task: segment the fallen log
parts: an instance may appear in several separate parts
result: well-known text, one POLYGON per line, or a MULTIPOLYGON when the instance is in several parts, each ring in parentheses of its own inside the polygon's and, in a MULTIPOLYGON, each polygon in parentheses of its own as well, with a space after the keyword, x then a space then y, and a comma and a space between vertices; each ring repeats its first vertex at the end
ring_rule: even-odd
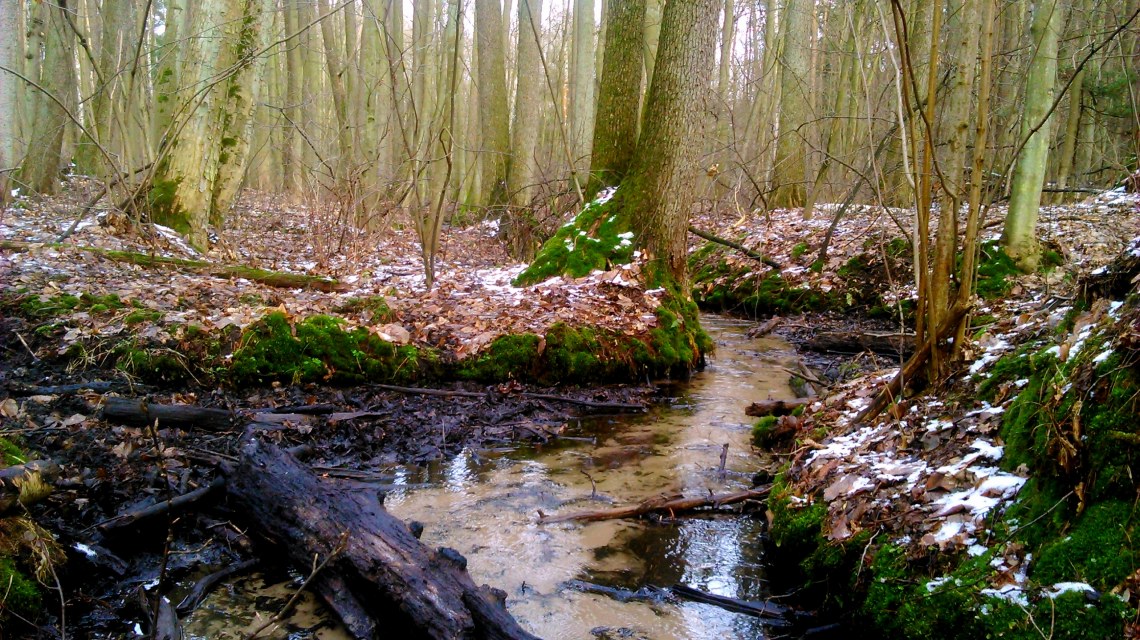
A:
POLYGON ((869 351, 882 355, 893 356, 907 356, 914 351, 915 335, 900 333, 836 332, 825 332, 816 335, 805 343, 805 348, 813 351, 827 353, 856 354, 869 351))
POLYGON ((127 425, 140 426, 150 426, 157 420, 159 428, 173 427, 185 429, 198 428, 213 431, 222 431, 230 429, 234 426, 235 415, 227 410, 177 404, 166 405, 149 402, 143 399, 126 398, 114 396, 105 396, 103 400, 102 415, 104 420, 127 425))
POLYGON ((635 591, 631 590, 597 584, 580 580, 573 579, 563 583, 563 587, 584 593, 588 593, 606 596, 616 601, 625 603, 632 602, 640 602, 661 603, 673 599, 669 590, 651 586, 644 586, 635 591))
POLYGON ((121 514, 95 525, 101 534, 110 534, 133 527, 144 521, 169 512, 181 509, 199 502, 224 488, 225 482, 221 477, 214 479, 208 484, 200 488, 178 496, 121 514))
POLYGON ((706 240, 718 244, 737 250, 746 256, 752 259, 760 262, 774 269, 781 269, 782 265, 774 260, 750 249, 738 243, 722 238, 701 230, 694 226, 689 226, 688 231, 693 234, 706 240))
POLYGON ((710 593, 679 583, 669 588, 670 592, 677 597, 696 602, 708 604, 730 611, 763 618, 769 626, 780 627, 791 626, 792 621, 788 619, 791 609, 774 603, 759 601, 749 601, 710 593))
MULTIPOLYGON (((528 398, 554 401, 592 408, 625 411, 644 411, 647 407, 642 404, 621 403, 593 401, 553 394, 530 392, 524 392, 520 395, 528 398)), ((453 390, 413 387, 408 387, 379 383, 375 383, 370 386, 378 389, 410 394, 450 397, 486 398, 491 397, 488 393, 459 390, 453 390)))
POLYGON ((803 398, 792 400, 767 400, 750 404, 745 410, 745 414, 752 417, 762 417, 772 415, 776 416, 789 415, 799 408, 804 407, 814 400, 813 398, 803 398))
POLYGON ((243 279, 273 287, 295 289, 313 289, 330 293, 348 290, 348 286, 335 279, 303 274, 271 271, 240 265, 215 264, 205 261, 160 256, 143 253, 58 243, 32 243, 10 240, 1 240, 0 249, 20 252, 43 248, 84 251, 115 262, 129 263, 145 267, 162 267, 178 269, 223 278, 243 279))
POLYGON ((654 498, 632 506, 612 509, 556 515, 548 515, 539 510, 539 524, 575 521, 587 522, 636 517, 652 514, 665 514, 670 516, 707 507, 717 508, 750 500, 765 499, 769 494, 770 486, 699 498, 688 498, 676 496, 670 496, 654 498))
POLYGON ((51 481, 59 475, 60 469, 55 463, 49 460, 36 460, 0 469, 0 515, 18 505, 28 506, 48 496, 51 491, 51 481))
POLYGON ((226 469, 228 494, 254 534, 271 545, 298 570, 306 571, 317 557, 328 564, 311 582, 356 638, 399 637, 525 639, 535 637, 523 630, 505 609, 505 594, 485 585, 477 588, 466 570, 466 559, 454 550, 443 548, 432 550, 418 541, 408 525, 387 513, 376 493, 345 482, 321 478, 278 447, 261 443, 248 430, 242 437, 241 462, 226 469))

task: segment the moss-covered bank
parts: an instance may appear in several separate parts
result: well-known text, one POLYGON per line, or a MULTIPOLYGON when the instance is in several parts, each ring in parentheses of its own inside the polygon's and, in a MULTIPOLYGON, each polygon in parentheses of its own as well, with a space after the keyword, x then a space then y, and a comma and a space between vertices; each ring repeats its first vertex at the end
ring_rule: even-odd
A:
POLYGON ((1015 397, 1003 415, 1000 433, 1005 445, 1001 466, 1030 476, 1010 508, 992 515, 970 552, 947 553, 900 540, 887 529, 873 534, 866 529, 838 543, 828 539, 828 508, 822 500, 798 496, 781 475, 771 493, 773 560, 780 566, 772 574, 787 579, 822 608, 847 621, 853 636, 928 639, 1012 638, 1026 640, 1047 637, 1055 640, 1123 637, 1126 623, 1137 618, 1134 593, 1140 584, 1140 534, 1135 475, 1140 458, 1140 421, 1136 420, 1140 383, 1140 311, 1132 299, 1124 306, 1101 301, 1073 315, 1057 337, 1025 344, 996 363, 979 383, 979 395, 992 402, 1015 397))
MULTIPOLYGON (((668 301, 657 309, 658 326, 637 335, 593 327, 557 323, 544 334, 501 335, 482 351, 462 359, 422 346, 393 344, 364 327, 350 325, 343 317, 326 315, 292 318, 276 310, 246 328, 205 329, 195 324, 162 324, 161 338, 141 336, 135 329, 161 320, 161 315, 135 301, 109 296, 59 294, 54 296, 14 295, 0 299, 0 309, 34 323, 32 334, 40 344, 53 344, 56 348, 42 350, 73 366, 116 368, 152 384, 250 387, 275 383, 313 383, 343 385, 376 382, 404 384, 466 380, 488 383, 515 380, 545 384, 590 384, 638 381, 685 372, 711 347, 705 334, 688 329, 697 323, 695 304, 668 301), (122 330, 106 337, 87 337, 59 347, 52 342, 70 333, 73 313, 84 313, 104 323, 121 324, 122 330)), ((396 319, 382 297, 348 300, 339 311, 356 318, 366 317, 371 325, 396 319)))

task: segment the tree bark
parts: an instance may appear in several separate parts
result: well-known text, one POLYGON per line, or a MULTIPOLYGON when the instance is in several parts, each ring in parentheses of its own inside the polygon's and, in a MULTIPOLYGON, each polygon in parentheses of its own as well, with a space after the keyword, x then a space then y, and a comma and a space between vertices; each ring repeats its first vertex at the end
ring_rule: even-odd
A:
POLYGON ((1031 31, 1035 50, 1028 69, 1021 127, 1021 139, 1026 141, 1016 162, 1011 183, 1011 200, 1001 239, 1001 246, 1023 271, 1029 272, 1035 270, 1040 256, 1040 248, 1036 240, 1035 229, 1049 153, 1051 122, 1046 118, 1053 103, 1057 66, 1058 43, 1063 26, 1065 8, 1061 0, 1044 0, 1036 6, 1031 31))
MULTIPOLYGON (((571 133, 573 171, 579 175, 591 166, 590 158, 595 116, 594 39, 595 24, 594 19, 594 0, 575 0, 573 14, 572 58, 570 80, 571 133)), ((588 182, 580 177, 579 184, 588 182)))
POLYGON ((219 225, 231 206, 241 181, 249 147, 247 127, 254 105, 254 60, 249 55, 259 48, 261 36, 261 17, 264 0, 209 0, 195 6, 191 31, 195 35, 186 42, 183 83, 177 98, 186 109, 186 121, 177 123, 153 178, 150 199, 152 218, 185 233, 191 244, 201 250, 207 247, 207 230, 210 224, 219 225))
POLYGON ((505 77, 506 73, 505 56, 501 34, 501 24, 502 18, 499 0, 475 0, 476 26, 477 67, 479 90, 479 116, 483 138, 482 190, 485 195, 480 204, 502 205, 506 199, 507 162, 510 156, 509 115, 505 77))
POLYGON ((806 199, 807 159, 806 140, 804 129, 810 117, 809 75, 810 69, 809 32, 813 23, 811 9, 814 5, 813 0, 787 0, 782 12, 781 38, 780 97, 778 134, 772 177, 772 194, 769 200, 770 207, 787 208, 802 206, 806 199))
MULTIPOLYGON (((16 116, 17 90, 20 80, 11 73, 0 70, 0 209, 6 207, 11 201, 10 175, 17 165, 16 150, 17 120, 16 116)), ((13 70, 20 70, 20 64, 18 47, 20 40, 18 26, 23 3, 18 0, 0 0, 0 66, 13 70)))
POLYGON ((586 200, 591 200, 598 191, 607 186, 618 184, 628 171, 636 149, 644 47, 643 39, 646 5, 645 0, 607 0, 606 47, 598 96, 589 182, 585 194, 586 200))
POLYGON ((240 464, 227 472, 227 492, 254 531, 284 555, 298 570, 309 571, 315 557, 326 564, 312 582, 355 637, 500 638, 533 638, 506 612, 503 593, 486 586, 477 587, 466 570, 466 560, 455 551, 443 548, 431 550, 418 541, 407 525, 386 512, 377 494, 344 482, 320 478, 281 449, 260 443, 248 433, 243 439, 240 464))
POLYGON ((40 8, 42 19, 42 52, 37 48, 28 53, 42 59, 39 77, 33 77, 43 89, 36 89, 33 94, 34 114, 27 151, 20 169, 20 181, 36 193, 52 194, 58 191, 60 170, 66 160, 62 156, 66 130, 72 125, 67 111, 74 113, 77 102, 74 50, 74 34, 67 22, 67 8, 58 0, 44 1, 40 8))

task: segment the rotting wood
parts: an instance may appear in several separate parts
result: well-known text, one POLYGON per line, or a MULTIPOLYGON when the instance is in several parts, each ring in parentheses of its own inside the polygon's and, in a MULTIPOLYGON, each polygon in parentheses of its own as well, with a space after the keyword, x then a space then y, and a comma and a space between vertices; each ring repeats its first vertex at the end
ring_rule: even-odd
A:
POLYGON ((129 389, 133 391, 147 391, 150 387, 122 381, 91 381, 93 382, 78 383, 48 386, 30 385, 17 382, 9 382, 8 389, 12 395, 21 397, 35 395, 57 395, 74 393, 87 390, 98 392, 105 392, 117 389, 129 389))
POLYGON ((824 332, 816 335, 805 343, 804 348, 815 352, 830 353, 855 354, 867 351, 889 356, 908 355, 914 351, 914 335, 901 333, 831 332, 824 332))
POLYGON ((805 407, 814 400, 812 397, 792 400, 770 400, 752 403, 745 410, 745 414, 752 417, 762 417, 772 415, 778 416, 789 415, 801 407, 805 407))
POLYGON ((933 343, 945 339, 956 330, 957 324, 973 306, 957 302, 947 313, 937 331, 934 341, 926 341, 903 366, 898 373, 875 397, 869 405, 856 415, 854 422, 859 423, 876 417, 891 401, 901 399, 901 395, 904 389, 924 365, 930 356, 933 343))
POLYGON ((241 462, 226 469, 228 495, 254 533, 274 547, 298 570, 307 570, 314 557, 329 558, 327 569, 315 576, 312 584, 357 638, 425 636, 435 638, 533 638, 505 611, 505 593, 486 586, 477 587, 466 570, 466 560, 452 549, 429 549, 415 538, 409 526, 386 512, 377 493, 343 481, 321 478, 278 447, 260 442, 249 430, 242 436, 241 462), (339 553, 333 553, 342 538, 349 542, 339 553))
POLYGON ((697 498, 689 498, 674 496, 669 496, 654 498, 632 506, 603 510, 554 515, 548 515, 539 510, 538 523, 544 524, 575 521, 586 522, 637 517, 653 514, 665 514, 670 516, 703 508, 717 508, 751 500, 765 499, 770 491, 770 485, 763 487, 730 493, 697 498))
POLYGON ((118 515, 96 525, 96 529, 103 534, 112 534, 135 526, 154 517, 195 504, 224 488, 225 482, 223 478, 217 477, 208 484, 187 493, 118 515))
POLYGON ((748 257, 775 269, 781 269, 782 265, 774 260, 757 252, 749 249, 738 243, 722 238, 701 230, 692 225, 687 228, 689 232, 711 242, 725 246, 736 250, 748 257))
MULTIPOLYGON (((520 395, 528 398, 554 401, 592 408, 625 411, 643 411, 647 408, 642 404, 594 401, 575 398, 561 395, 530 392, 524 392, 520 395)), ((369 385, 374 388, 402 393, 448 397, 488 398, 494 396, 485 392, 475 392, 460 390, 452 390, 401 386, 377 383, 369 385)))
POLYGON ((773 316, 761 324, 748 330, 746 335, 751 339, 763 337, 774 331, 778 327, 785 322, 785 318, 778 316, 773 316))
POLYGON ((135 252, 111 250, 94 247, 57 243, 33 243, 9 240, 0 241, 0 249, 21 252, 42 248, 49 248, 59 250, 76 250, 94 254, 113 261, 148 267, 155 266, 179 269, 222 278, 239 278, 278 288, 301 289, 312 289, 330 293, 345 291, 347 286, 335 279, 301 274, 271 271, 239 265, 216 264, 200 260, 167 257, 135 252))
POLYGON ((712 605, 730 611, 763 618, 769 626, 778 627, 791 626, 792 622, 789 618, 791 610, 786 607, 769 602, 761 601, 750 601, 713 594, 682 584, 676 584, 669 588, 669 592, 678 597, 688 600, 712 605))
POLYGON ((563 583, 563 587, 577 591, 605 596, 619 602, 644 602, 659 603, 675 599, 669 590, 651 586, 644 586, 636 591, 602 585, 585 581, 573 579, 563 583))
POLYGON ((127 398, 106 395, 103 399, 102 418, 110 422, 138 426, 150 426, 157 420, 159 428, 173 427, 186 429, 197 428, 213 431, 223 431, 234 427, 235 414, 227 410, 201 407, 191 405, 150 403, 144 399, 127 398))

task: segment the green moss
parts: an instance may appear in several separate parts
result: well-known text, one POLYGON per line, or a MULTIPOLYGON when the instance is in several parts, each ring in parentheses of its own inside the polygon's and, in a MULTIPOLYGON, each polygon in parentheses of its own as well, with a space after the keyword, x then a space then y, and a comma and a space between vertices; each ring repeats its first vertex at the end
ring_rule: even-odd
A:
POLYGON ((800 242, 793 246, 791 253, 791 257, 796 260, 809 251, 810 247, 806 242, 800 242))
POLYGON ((184 235, 190 232, 189 216, 187 212, 183 210, 178 200, 178 189, 181 183, 181 178, 170 180, 156 177, 152 182, 151 187, 147 195, 147 205, 152 221, 167 226, 184 235))
POLYGON ((231 382, 241 386, 278 381, 288 383, 309 382, 354 383, 369 382, 408 382, 427 374, 426 369, 436 364, 436 356, 423 354, 414 346, 398 346, 383 340, 363 328, 345 329, 343 320, 318 314, 292 325, 282 312, 273 312, 245 331, 233 358, 230 373, 231 382))
POLYGON ((994 401, 997 393, 1003 384, 1029 378, 1033 374, 1055 363, 1055 359, 1050 356, 1035 354, 1040 345, 1026 344, 1019 347, 1014 351, 1003 356, 984 374, 979 374, 981 381, 978 387, 978 395, 980 399, 989 402, 994 401))
POLYGON ((772 432, 779 418, 770 415, 762 417, 756 422, 752 429, 752 441, 755 446, 766 449, 772 446, 771 438, 772 432))
POLYGON ((1047 273, 1064 264, 1064 258, 1062 254, 1057 251, 1051 249, 1047 249, 1042 252, 1038 268, 1039 272, 1047 273))
POLYGON ((538 378, 540 360, 539 347, 541 340, 538 335, 528 334, 499 336, 482 352, 459 363, 455 373, 460 379, 491 383, 513 379, 530 380, 538 378))
POLYGON ((345 314, 358 314, 366 312, 371 312, 371 321, 383 323, 392 321, 395 316, 384 297, 380 295, 361 297, 351 297, 347 299, 334 310, 338 313, 345 314))
POLYGON ((591 202, 571 221, 559 229, 553 237, 546 241, 532 262, 514 281, 516 285, 534 284, 556 276, 565 274, 575 278, 584 276, 595 270, 606 270, 616 265, 629 263, 634 251, 633 234, 627 216, 618 215, 618 200, 612 199, 605 203, 591 202))
POLYGON ((28 461, 26 454, 18 445, 9 439, 4 437, 0 437, 0 468, 15 465, 22 464, 28 461))
POLYGON ((1140 540, 1133 541, 1135 526, 1135 507, 1132 501, 1112 499, 1093 504, 1077 518, 1065 535, 1040 545, 1032 569, 1032 578, 1043 584, 1073 581, 1085 582, 1102 591, 1111 590, 1140 568, 1140 540))
POLYGON ((154 310, 144 309, 136 309, 123 318, 123 322, 128 325, 133 324, 137 324, 145 322, 154 322, 159 320, 163 315, 159 312, 154 310))
POLYGON ((1021 274, 1016 264, 1002 249, 997 242, 991 241, 982 244, 980 248, 980 258, 977 272, 976 289, 979 296, 984 299, 989 300, 1003 297, 1008 294, 1014 284, 1014 279, 1021 274))
POLYGON ((905 639, 968 640, 979 638, 1004 638, 1014 640, 1038 640, 1044 635, 1055 640, 1078 640, 1120 637, 1129 608, 1116 597, 1106 595, 1091 603, 1083 593, 1071 592, 1055 598, 1033 598, 1027 608, 1010 601, 984 595, 979 592, 996 576, 990 566, 991 552, 963 560, 956 568, 931 586, 926 586, 933 577, 918 573, 901 548, 889 545, 878 549, 871 564, 866 597, 860 610, 860 617, 874 629, 877 636, 905 639))
POLYGON ((25 576, 19 569, 12 558, 0 556, 0 620, 4 619, 8 611, 25 618, 35 618, 37 612, 41 609, 42 597, 38 584, 25 576))

